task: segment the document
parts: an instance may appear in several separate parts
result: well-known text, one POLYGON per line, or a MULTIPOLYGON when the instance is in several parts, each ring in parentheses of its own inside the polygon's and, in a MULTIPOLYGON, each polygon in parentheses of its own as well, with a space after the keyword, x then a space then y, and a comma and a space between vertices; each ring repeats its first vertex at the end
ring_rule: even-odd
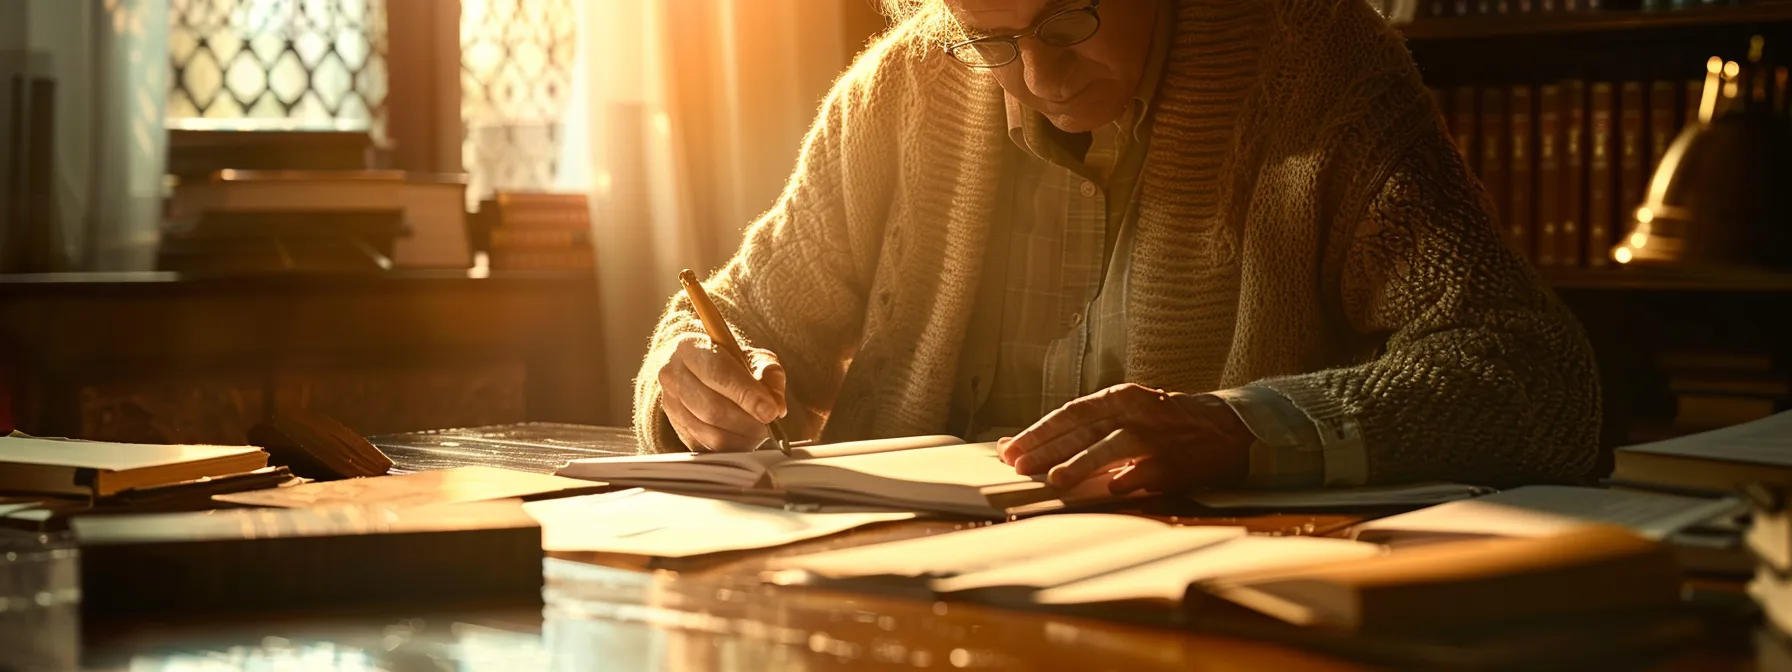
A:
POLYGON ((1180 602, 1188 585, 1197 582, 1246 572, 1284 569, 1379 556, 1387 551, 1384 546, 1341 539, 1306 537, 1242 536, 1151 562, 1050 587, 1033 595, 1032 602, 1044 605, 1076 605, 1146 601, 1174 604, 1180 602))
POLYGON ((1477 537, 1540 537, 1563 533, 1591 522, 1623 526, 1651 539, 1660 540, 1677 531, 1727 513, 1740 505, 1733 499, 1706 499, 1642 492, 1566 486, 1526 486, 1470 500, 1457 501, 1365 523, 1356 527, 1354 537, 1359 540, 1397 545, 1477 537))
POLYGON ((1492 488, 1444 482, 1425 482, 1401 485, 1291 490, 1215 491, 1198 493, 1188 496, 1192 501, 1212 509, 1251 509, 1291 511, 1315 511, 1395 506, 1422 506, 1466 499, 1495 492, 1492 488))
POLYGON ((525 503, 523 508, 541 524, 544 551, 600 552, 672 558, 741 550, 769 548, 830 535, 873 523, 913 519, 915 514, 908 512, 800 512, 715 499, 633 489, 618 492, 525 503))

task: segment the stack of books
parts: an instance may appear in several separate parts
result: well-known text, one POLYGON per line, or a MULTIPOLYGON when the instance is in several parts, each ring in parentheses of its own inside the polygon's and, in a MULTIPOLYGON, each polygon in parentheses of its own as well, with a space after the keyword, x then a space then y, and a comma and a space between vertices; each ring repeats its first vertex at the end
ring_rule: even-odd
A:
POLYGON ((212 495, 283 486, 295 481, 284 466, 269 466, 267 453, 253 446, 156 445, 62 440, 17 436, 0 438, 0 525, 37 531, 62 529, 73 515, 154 511, 174 511, 212 508, 212 495))
POLYGON ((1735 425, 1762 419, 1786 408, 1792 395, 1792 376, 1778 366, 1771 355, 1755 353, 1682 351, 1660 353, 1657 358, 1660 369, 1664 371, 1675 403, 1674 426, 1677 431, 1700 431, 1735 425))
POLYGON ((492 270, 589 270, 594 268, 594 251, 591 244, 589 207, 586 195, 565 193, 499 192, 481 204, 480 218, 489 229, 488 253, 492 270))
POLYGON ((1746 0, 1427 0, 1419 6, 1420 15, 1427 18, 1497 15, 1521 15, 1575 13, 1610 11, 1680 11, 1717 6, 1749 4, 1746 0))
POLYGON ((1540 267, 1603 267, 1611 264, 1610 250, 1628 231, 1636 207, 1643 202, 1654 170, 1684 127, 1698 123, 1703 80, 1601 81, 1572 79, 1539 84, 1527 83, 1505 86, 1467 86, 1432 90, 1464 157, 1486 187, 1510 246, 1540 267))

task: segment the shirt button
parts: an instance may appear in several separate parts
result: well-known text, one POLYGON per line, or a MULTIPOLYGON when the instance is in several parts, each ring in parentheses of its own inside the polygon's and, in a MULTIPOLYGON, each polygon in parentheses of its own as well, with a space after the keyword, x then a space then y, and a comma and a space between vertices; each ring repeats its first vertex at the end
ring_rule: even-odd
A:
POLYGON ((1090 181, 1085 180, 1080 186, 1081 194, 1085 197, 1093 197, 1096 192, 1096 186, 1090 181))
POLYGON ((1084 314, 1080 312, 1072 314, 1071 319, 1071 326, 1080 326, 1082 323, 1084 318, 1084 314))

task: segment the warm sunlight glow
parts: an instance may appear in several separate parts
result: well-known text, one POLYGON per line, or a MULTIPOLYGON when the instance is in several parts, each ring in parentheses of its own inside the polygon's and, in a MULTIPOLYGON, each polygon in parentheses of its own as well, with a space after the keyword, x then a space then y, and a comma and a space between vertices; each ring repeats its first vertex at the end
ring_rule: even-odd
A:
POLYGON ((1613 257, 1616 262, 1620 264, 1629 264, 1633 259, 1633 254, 1631 250, 1628 246, 1619 246, 1613 253, 1613 257))

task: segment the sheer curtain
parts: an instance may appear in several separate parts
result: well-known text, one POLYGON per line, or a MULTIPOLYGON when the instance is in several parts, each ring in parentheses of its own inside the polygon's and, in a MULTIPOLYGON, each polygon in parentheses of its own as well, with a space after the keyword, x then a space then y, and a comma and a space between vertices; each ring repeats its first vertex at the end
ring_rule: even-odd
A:
POLYGON ((589 166, 563 175, 564 187, 589 188, 605 329, 611 418, 627 419, 632 385, 655 320, 677 287, 677 271, 688 267, 704 275, 721 265, 738 245, 743 228, 775 201, 794 162, 802 137, 822 96, 866 38, 863 0, 580 0, 581 54, 564 150, 571 153, 562 166, 589 166))

